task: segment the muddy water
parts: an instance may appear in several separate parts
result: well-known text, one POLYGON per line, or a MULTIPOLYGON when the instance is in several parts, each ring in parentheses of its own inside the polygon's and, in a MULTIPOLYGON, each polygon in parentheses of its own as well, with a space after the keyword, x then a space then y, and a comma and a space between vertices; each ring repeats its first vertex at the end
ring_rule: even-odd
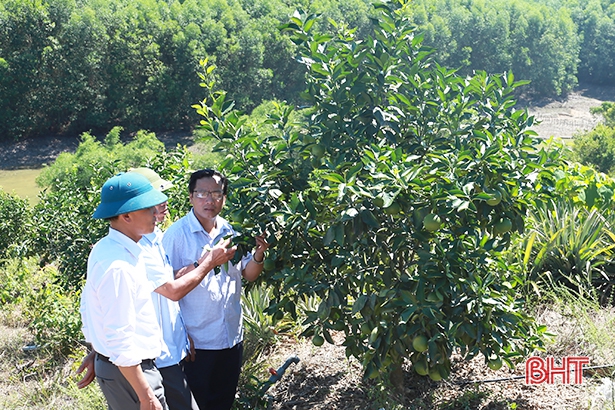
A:
POLYGON ((41 170, 40 168, 38 169, 1 170, 0 171, 0 188, 6 192, 14 194, 21 198, 28 199, 32 205, 38 202, 37 196, 39 189, 35 182, 36 177, 40 174, 41 170))

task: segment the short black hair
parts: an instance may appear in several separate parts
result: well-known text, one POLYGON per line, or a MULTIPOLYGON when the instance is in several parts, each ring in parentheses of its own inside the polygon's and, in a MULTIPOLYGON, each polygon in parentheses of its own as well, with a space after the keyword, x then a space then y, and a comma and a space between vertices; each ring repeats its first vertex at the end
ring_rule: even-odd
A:
POLYGON ((228 188, 228 179, 218 171, 210 169, 202 169, 195 172, 191 174, 188 188, 191 195, 195 189, 197 181, 203 178, 210 178, 216 176, 220 178, 222 185, 223 195, 227 196, 228 188))

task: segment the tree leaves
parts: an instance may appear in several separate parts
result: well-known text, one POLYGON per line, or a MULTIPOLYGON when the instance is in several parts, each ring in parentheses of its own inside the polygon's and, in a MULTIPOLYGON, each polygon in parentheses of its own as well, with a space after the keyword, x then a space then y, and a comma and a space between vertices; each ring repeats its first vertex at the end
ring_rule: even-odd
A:
POLYGON ((360 358, 367 368, 391 368, 403 358, 418 359, 410 346, 413 335, 418 332, 429 336, 429 351, 422 354, 431 366, 444 366, 441 373, 448 374, 449 359, 454 346, 462 343, 455 330, 465 322, 477 329, 477 338, 465 344, 467 355, 500 353, 515 350, 515 354, 533 349, 538 331, 516 301, 515 289, 499 285, 512 274, 493 262, 511 242, 511 233, 492 228, 499 220, 510 220, 514 231, 520 231, 533 188, 531 174, 539 157, 527 130, 528 113, 514 114, 509 101, 517 85, 512 75, 490 76, 483 72, 464 78, 432 62, 427 49, 414 37, 411 22, 395 9, 402 3, 383 8, 374 33, 365 41, 356 40, 354 32, 340 25, 336 36, 326 40, 306 29, 307 16, 298 13, 285 28, 300 46, 300 58, 309 68, 306 82, 308 107, 290 122, 291 115, 282 115, 283 106, 274 107, 266 122, 274 128, 236 126, 235 116, 209 109, 204 127, 233 160, 222 164, 236 190, 230 198, 233 207, 244 210, 253 220, 275 233, 276 243, 270 250, 278 271, 266 279, 277 298, 306 294, 317 294, 322 300, 317 312, 308 313, 306 334, 323 334, 341 320, 345 325, 347 352, 360 358), (481 194, 496 188, 502 200, 494 206, 485 203, 492 195, 481 194), (430 213, 439 222, 425 229, 424 218, 430 213))

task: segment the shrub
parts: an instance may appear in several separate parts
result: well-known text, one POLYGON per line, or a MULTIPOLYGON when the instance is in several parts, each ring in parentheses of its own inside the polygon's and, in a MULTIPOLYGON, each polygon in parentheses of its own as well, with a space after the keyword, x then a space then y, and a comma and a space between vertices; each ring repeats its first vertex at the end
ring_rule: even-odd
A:
POLYGON ((594 166, 600 172, 615 175, 615 128, 609 126, 604 124, 598 124, 594 129, 586 133, 574 137, 574 151, 577 157, 578 161, 584 164, 594 166))
POLYGON ((85 277, 88 257, 92 246, 107 233, 108 225, 106 221, 96 220, 91 217, 100 200, 100 189, 108 178, 131 167, 149 166, 165 178, 175 182, 175 187, 165 192, 175 201, 176 209, 171 210, 175 214, 185 211, 188 205, 185 180, 190 162, 190 152, 181 147, 171 152, 166 151, 163 144, 151 133, 139 132, 133 141, 126 144, 119 141, 119 132, 117 128, 108 135, 103 145, 88 134, 84 134, 83 139, 75 154, 66 154, 46 170, 40 181, 45 188, 41 194, 39 203, 35 206, 32 220, 33 238, 29 246, 39 254, 42 263, 57 262, 59 273, 57 280, 66 289, 79 289, 85 277))
POLYGON ((49 266, 43 269, 49 280, 33 291, 32 295, 25 304, 28 309, 25 314, 28 318, 30 332, 34 333, 36 344, 52 354, 69 355, 83 338, 81 330, 81 320, 79 312, 80 299, 79 292, 68 292, 54 281, 58 274, 57 269, 49 266))
POLYGON ((604 102, 598 107, 590 108, 590 112, 595 115, 602 115, 605 125, 609 127, 615 127, 615 102, 604 102))
POLYGON ((25 252, 25 239, 29 233, 29 219, 31 216, 31 210, 28 204, 28 201, 0 190, 0 260, 12 257, 25 252))

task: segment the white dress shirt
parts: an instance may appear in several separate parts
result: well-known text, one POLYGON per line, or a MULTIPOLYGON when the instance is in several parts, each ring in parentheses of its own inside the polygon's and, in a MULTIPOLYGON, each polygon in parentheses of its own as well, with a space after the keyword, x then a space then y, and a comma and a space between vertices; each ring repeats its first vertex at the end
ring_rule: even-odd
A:
MULTIPOLYGON (((242 271, 253 256, 249 254, 234 266, 229 262, 228 271, 221 267, 219 274, 215 274, 214 270, 210 271, 197 287, 180 300, 181 311, 188 333, 193 340, 196 349, 215 350, 230 348, 243 341, 243 331, 241 297, 242 271)), ((236 234, 228 222, 218 216, 216 220, 216 228, 207 234, 192 210, 168 228, 163 237, 163 246, 170 259, 174 271, 186 266, 191 265, 200 258, 204 246, 208 245, 212 248, 222 237, 236 234)))
MULTIPOLYGON (((151 295, 157 315, 159 325, 162 329, 163 341, 161 354, 156 360, 156 367, 162 368, 178 364, 187 354, 189 346, 185 327, 181 316, 179 303, 157 293, 153 291, 151 295)), ((157 226, 154 232, 143 236, 139 243, 146 251, 143 256, 148 279, 153 290, 174 279, 173 269, 162 246, 162 232, 157 226)))
POLYGON ((87 342, 91 343, 94 350, 100 354, 109 357, 112 363, 118 366, 134 366, 146 359, 154 359, 161 354, 161 332, 152 301, 152 287, 146 276, 145 264, 142 257, 143 249, 131 239, 115 229, 110 228, 108 235, 101 239, 93 248, 88 259, 86 282, 82 292, 81 303, 82 329, 87 342))

